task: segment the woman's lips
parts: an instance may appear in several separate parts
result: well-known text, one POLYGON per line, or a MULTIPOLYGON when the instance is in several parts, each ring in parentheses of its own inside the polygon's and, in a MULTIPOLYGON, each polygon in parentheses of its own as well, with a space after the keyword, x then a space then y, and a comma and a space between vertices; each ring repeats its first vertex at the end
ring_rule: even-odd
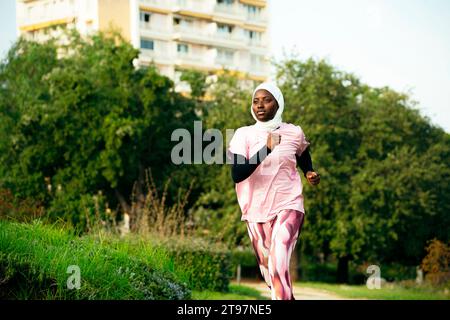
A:
POLYGON ((265 113, 265 111, 257 111, 257 115, 264 115, 265 113))

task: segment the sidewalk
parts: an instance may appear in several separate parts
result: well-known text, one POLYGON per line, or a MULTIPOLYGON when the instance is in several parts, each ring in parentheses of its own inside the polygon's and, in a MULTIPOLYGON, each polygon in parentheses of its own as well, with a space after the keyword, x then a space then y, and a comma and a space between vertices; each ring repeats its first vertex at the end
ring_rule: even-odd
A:
MULTIPOLYGON (((294 296, 296 300, 353 300, 355 299, 345 298, 323 290, 312 288, 305 287, 297 285, 294 285, 293 292, 294 292, 294 296)), ((250 287, 258 290, 261 294, 263 296, 271 300, 270 292, 265 282, 259 281, 252 281, 246 280, 240 282, 240 285, 250 287)), ((232 281, 232 284, 237 284, 237 281, 232 281)))

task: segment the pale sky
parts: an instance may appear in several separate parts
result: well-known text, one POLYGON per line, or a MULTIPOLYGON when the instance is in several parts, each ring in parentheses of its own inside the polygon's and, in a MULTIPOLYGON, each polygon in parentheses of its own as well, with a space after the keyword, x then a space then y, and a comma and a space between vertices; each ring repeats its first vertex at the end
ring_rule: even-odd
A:
MULTIPOLYGON (((429 117, 432 123, 443 128, 446 132, 450 132, 450 1, 445 0, 276 0, 269 0, 270 8, 270 27, 272 56, 278 59, 283 58, 283 50, 290 53, 293 49, 304 59, 309 57, 324 58, 340 70, 353 73, 366 83, 375 87, 388 86, 398 91, 410 93, 414 100, 419 102, 418 107, 423 115, 429 117)), ((0 54, 2 59, 16 37, 15 14, 15 0, 0 0, 0 54)))
POLYGON ((289 52, 295 48, 301 58, 324 58, 333 65, 343 71, 354 73, 364 82, 375 87, 388 86, 398 91, 410 93, 413 99, 419 102, 421 114, 430 118, 432 123, 441 127, 450 134, 450 1, 446 0, 308 0, 269 0, 271 5, 271 15, 272 55, 279 60, 283 55, 283 49, 289 52))

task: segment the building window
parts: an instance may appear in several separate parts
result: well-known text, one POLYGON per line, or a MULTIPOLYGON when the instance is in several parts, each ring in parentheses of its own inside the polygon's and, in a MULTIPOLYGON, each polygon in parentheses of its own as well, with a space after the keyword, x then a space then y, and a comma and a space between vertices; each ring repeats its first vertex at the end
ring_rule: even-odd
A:
POLYGON ((221 49, 217 49, 217 59, 222 62, 232 63, 233 61, 234 56, 234 52, 230 50, 221 49))
POLYGON ((154 41, 152 40, 145 39, 141 39, 140 47, 143 49, 152 50, 154 50, 154 41))
POLYGON ((149 23, 150 21, 151 14, 147 12, 143 11, 140 11, 140 21, 145 23, 149 23))
POLYGON ((253 15, 255 15, 257 12, 257 8, 255 6, 247 5, 246 4, 248 14, 253 15))
POLYGON ((249 5, 245 5, 245 7, 249 16, 256 16, 260 15, 261 11, 261 8, 259 8, 255 6, 249 5))
POLYGON ((233 29, 234 28, 230 25, 222 24, 218 24, 217 27, 218 32, 221 34, 226 34, 228 35, 232 33, 233 29))
POLYGON ((248 39, 252 42, 258 43, 260 42, 262 37, 262 33, 260 32, 255 31, 251 30, 246 30, 244 31, 247 38, 248 39))
POLYGON ((222 5, 232 5, 234 1, 235 0, 217 0, 217 4, 222 5))
POLYGON ((178 53, 187 54, 188 52, 188 45, 186 44, 179 44, 181 43, 177 44, 177 51, 178 53))
POLYGON ((193 24, 193 20, 179 18, 177 17, 173 19, 173 22, 176 27, 177 26, 184 28, 192 28, 193 24))

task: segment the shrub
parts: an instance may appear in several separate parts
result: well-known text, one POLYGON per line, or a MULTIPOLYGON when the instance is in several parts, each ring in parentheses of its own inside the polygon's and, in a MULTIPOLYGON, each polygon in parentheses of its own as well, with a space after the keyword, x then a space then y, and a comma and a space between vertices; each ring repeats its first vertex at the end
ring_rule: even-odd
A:
POLYGON ((113 247, 132 256, 138 257, 143 260, 151 260, 153 264, 159 269, 167 270, 174 274, 178 281, 186 283, 189 288, 193 290, 211 290, 215 291, 228 292, 229 281, 231 274, 231 255, 226 246, 220 243, 214 243, 205 241, 204 239, 191 237, 163 237, 159 235, 140 235, 130 234, 125 237, 120 239, 116 237, 105 237, 102 241, 113 247))
POLYGON ((260 269, 258 265, 256 257, 252 248, 247 246, 248 247, 243 247, 239 246, 231 251, 231 256, 233 276, 237 276, 237 268, 239 264, 240 267, 241 278, 255 278, 263 280, 262 275, 261 277, 260 269))
POLYGON ((421 265, 423 269, 426 274, 425 279, 434 285, 450 284, 450 271, 449 267, 450 261, 450 250, 449 246, 442 242, 436 239, 431 240, 426 248, 427 254, 423 260, 421 265))
POLYGON ((45 216, 51 221, 55 221, 62 220, 74 226, 77 230, 79 234, 96 231, 100 228, 107 228, 112 229, 116 219, 116 213, 107 214, 111 211, 108 205, 106 198, 100 190, 95 194, 87 194, 71 193, 64 191, 60 191, 52 195, 52 201, 50 206, 46 209, 45 216))
POLYGON ((384 265, 386 264, 381 265, 381 277, 385 279, 390 282, 397 281, 403 281, 411 279, 415 279, 416 275, 416 266, 409 266, 396 263, 391 263, 393 264, 384 265))
POLYGON ((41 204, 37 201, 30 198, 20 199, 14 196, 10 189, 0 189, 0 218, 7 219, 11 219, 17 221, 30 221, 36 218, 42 217, 44 210, 41 204))
MULTIPOLYGON (((336 283, 337 279, 337 271, 336 262, 334 259, 330 259, 330 261, 326 261, 322 263, 315 260, 308 256, 303 256, 303 259, 300 260, 300 264, 298 272, 301 281, 321 282, 330 283, 336 283)), ((365 269, 362 273, 356 264, 350 262, 349 267, 348 284, 361 284, 365 283, 367 274, 365 273, 365 269)))
POLYGON ((258 266, 256 258, 254 252, 252 248, 244 248, 240 247, 231 251, 231 257, 233 267, 237 267, 237 265, 241 264, 241 267, 253 267, 258 268, 258 266))
POLYGON ((210 290, 215 291, 228 292, 229 281, 232 275, 231 264, 231 255, 229 251, 223 244, 217 243, 210 243, 198 238, 186 238, 181 240, 174 238, 167 238, 159 240, 159 245, 163 247, 173 259, 174 265, 174 273, 178 275, 186 282, 192 290, 210 290))

